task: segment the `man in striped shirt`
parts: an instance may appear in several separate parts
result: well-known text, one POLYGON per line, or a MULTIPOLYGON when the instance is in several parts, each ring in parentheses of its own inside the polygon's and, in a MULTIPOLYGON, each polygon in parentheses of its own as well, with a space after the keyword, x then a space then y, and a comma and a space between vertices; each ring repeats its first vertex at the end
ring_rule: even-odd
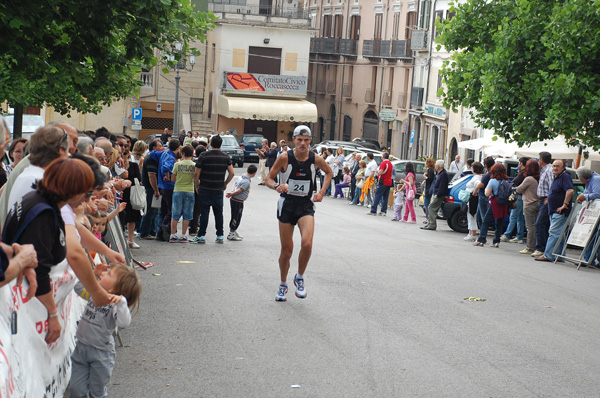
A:
POLYGON ((537 194, 540 206, 536 223, 536 250, 530 255, 533 257, 538 257, 543 255, 545 250, 549 232, 550 222, 548 207, 548 194, 554 178, 551 165, 552 163, 552 155, 548 152, 540 152, 539 157, 540 173, 540 177, 538 185, 537 194))

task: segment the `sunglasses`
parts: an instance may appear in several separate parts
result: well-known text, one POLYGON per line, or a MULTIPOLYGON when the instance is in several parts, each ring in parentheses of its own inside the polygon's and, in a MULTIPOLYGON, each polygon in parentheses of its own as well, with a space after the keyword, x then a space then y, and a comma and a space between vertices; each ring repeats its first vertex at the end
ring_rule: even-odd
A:
POLYGON ((92 191, 88 192, 87 192, 85 196, 86 199, 88 199, 93 196, 94 192, 92 191))

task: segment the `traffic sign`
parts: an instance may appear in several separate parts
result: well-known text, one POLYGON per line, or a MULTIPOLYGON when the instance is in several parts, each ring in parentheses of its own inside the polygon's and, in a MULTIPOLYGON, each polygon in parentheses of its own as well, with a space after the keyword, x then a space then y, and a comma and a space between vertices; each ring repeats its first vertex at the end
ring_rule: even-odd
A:
POLYGON ((132 120, 142 120, 142 108, 132 108, 132 120))
POLYGON ((379 116, 380 120, 385 121, 391 121, 395 120, 396 116, 396 112, 394 110, 390 109, 381 109, 379 113, 379 116))
POLYGON ((132 127, 131 125, 132 130, 140 130, 142 129, 141 120, 132 120, 132 127))
POLYGON ((409 147, 412 148, 414 140, 415 132, 415 130, 411 130, 410 141, 409 147))

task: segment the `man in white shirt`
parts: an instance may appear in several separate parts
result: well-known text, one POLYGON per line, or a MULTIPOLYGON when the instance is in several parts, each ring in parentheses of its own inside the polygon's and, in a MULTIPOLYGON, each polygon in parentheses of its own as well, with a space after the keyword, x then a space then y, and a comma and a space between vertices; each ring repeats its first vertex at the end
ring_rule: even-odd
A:
MULTIPOLYGON (((368 163, 365 172, 365 181, 369 178, 376 179, 378 166, 376 162, 372 153, 367 153, 367 159, 368 163)), ((372 188, 365 194, 364 206, 372 206, 372 188)), ((377 183, 373 182, 373 187, 375 187, 377 183)))
MULTIPOLYGON (((335 156, 333 155, 333 151, 330 147, 327 150, 327 155, 326 162, 331 169, 332 171, 332 175, 336 175, 338 171, 338 166, 336 162, 335 161, 335 156)), ((331 196, 331 184, 327 187, 326 191, 325 196, 331 196)), ((320 172, 324 175, 326 175, 324 171, 320 172)))
POLYGON ((455 161, 451 163, 448 169, 448 172, 451 173, 458 173, 463 169, 464 165, 464 164, 460 159, 460 155, 456 155, 455 160, 455 161))

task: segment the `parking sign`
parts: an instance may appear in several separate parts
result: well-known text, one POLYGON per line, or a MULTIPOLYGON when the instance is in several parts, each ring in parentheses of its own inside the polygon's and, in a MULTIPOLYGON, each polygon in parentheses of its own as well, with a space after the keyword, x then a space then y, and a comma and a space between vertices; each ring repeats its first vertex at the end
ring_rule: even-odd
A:
POLYGON ((142 120, 142 108, 132 108, 132 119, 135 120, 142 120))

